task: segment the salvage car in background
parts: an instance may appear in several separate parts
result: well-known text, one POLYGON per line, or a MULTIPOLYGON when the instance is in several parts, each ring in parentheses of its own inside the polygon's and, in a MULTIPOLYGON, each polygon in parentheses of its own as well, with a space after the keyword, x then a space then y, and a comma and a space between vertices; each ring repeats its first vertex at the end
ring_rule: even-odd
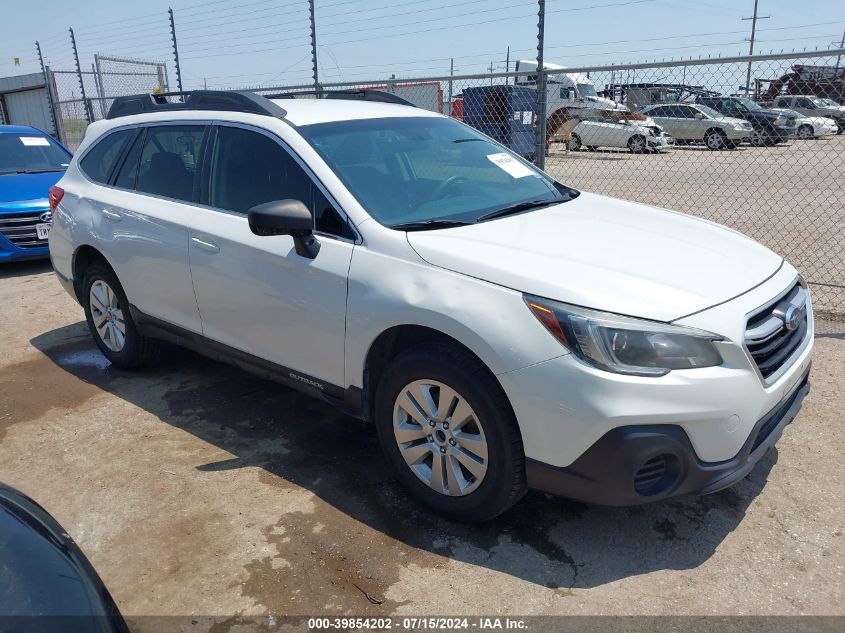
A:
POLYGON ((772 110, 782 112, 788 115, 796 117, 796 138, 804 140, 834 136, 838 133, 839 127, 834 119, 828 117, 816 116, 806 116, 798 112, 793 110, 777 108, 772 110))
POLYGON ((0 261, 6 261, 49 257, 48 238, 52 220, 47 191, 61 178, 71 159, 71 153, 48 134, 36 128, 13 125, 0 125, 0 261))
POLYGON ((583 147, 594 150, 600 147, 609 148, 627 148, 633 153, 643 153, 649 151, 658 151, 670 147, 674 141, 671 136, 665 134, 664 130, 651 119, 644 120, 620 119, 609 116, 596 115, 586 117, 580 121, 571 134, 570 149, 574 151, 583 147))
POLYGON ((845 129, 845 106, 842 106, 829 99, 808 95, 782 95, 775 98, 773 104, 773 108, 784 108, 796 111, 806 116, 817 117, 819 116, 832 118, 837 124, 837 134, 841 134, 845 129))
POLYGON ((749 98, 722 96, 698 95, 695 103, 709 107, 728 117, 747 120, 753 128, 750 140, 754 146, 766 146, 784 142, 796 135, 796 123, 798 116, 780 110, 776 111, 764 108, 749 98))
POLYGON ((89 561, 60 524, 36 502, 13 488, 0 484, 0 630, 21 633, 128 633, 128 629, 111 596, 89 561))
POLYGON ((678 142, 703 142, 709 150, 733 149, 743 141, 750 138, 754 130, 750 122, 742 119, 727 117, 707 106, 695 104, 670 103, 672 104, 656 104, 645 106, 639 112, 652 118, 678 142))

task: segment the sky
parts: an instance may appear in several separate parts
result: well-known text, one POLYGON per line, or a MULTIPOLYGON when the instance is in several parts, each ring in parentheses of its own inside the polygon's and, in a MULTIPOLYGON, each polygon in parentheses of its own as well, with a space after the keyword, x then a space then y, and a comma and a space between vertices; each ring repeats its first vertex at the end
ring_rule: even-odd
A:
MULTIPOLYGON (((101 0, 0 0, 0 77, 39 71, 34 41, 40 42, 46 63, 54 69, 74 69, 74 63, 68 28, 73 26, 83 69, 90 69, 95 54, 166 61, 171 87, 176 88, 167 7, 174 10, 184 88, 229 88, 294 85, 312 81, 308 0, 154 0, 106 3, 101 0)), ((453 58, 455 75, 504 70, 508 46, 511 61, 536 57, 536 0, 315 0, 320 81, 326 82, 447 75, 453 58)), ((741 21, 752 13, 753 0, 546 0, 546 60, 569 67, 747 53, 751 21, 741 21)), ((845 28, 845 3, 818 0, 759 0, 759 15, 772 17, 758 21, 756 52, 826 49, 839 42, 845 28)))

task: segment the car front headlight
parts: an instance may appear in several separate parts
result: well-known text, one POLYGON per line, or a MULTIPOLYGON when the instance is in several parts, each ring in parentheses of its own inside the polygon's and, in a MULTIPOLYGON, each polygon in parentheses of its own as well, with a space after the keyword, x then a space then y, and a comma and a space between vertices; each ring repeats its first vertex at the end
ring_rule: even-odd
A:
POLYGON ((524 294, 524 300, 534 315, 563 346, 585 362, 601 369, 616 373, 643 376, 662 376, 673 370, 720 366, 723 360, 714 343, 725 338, 706 331, 597 311, 524 294))

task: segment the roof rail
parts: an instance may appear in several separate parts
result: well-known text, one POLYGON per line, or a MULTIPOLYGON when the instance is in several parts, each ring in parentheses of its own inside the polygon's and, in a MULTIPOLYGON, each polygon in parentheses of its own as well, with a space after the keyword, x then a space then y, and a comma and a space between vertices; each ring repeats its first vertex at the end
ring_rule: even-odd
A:
POLYGON ((252 113, 280 118, 286 116, 286 111, 277 104, 262 96, 248 91, 230 91, 196 90, 195 91, 173 92, 157 94, 140 94, 115 98, 105 118, 110 119, 144 113, 183 110, 207 110, 252 113), (183 101, 169 101, 168 97, 182 97, 183 101))
POLYGON ((268 99, 294 99, 303 96, 330 99, 359 100, 387 103, 417 107, 409 101, 392 93, 380 90, 366 89, 351 89, 347 90, 325 91, 327 90, 294 92, 265 95, 268 99))

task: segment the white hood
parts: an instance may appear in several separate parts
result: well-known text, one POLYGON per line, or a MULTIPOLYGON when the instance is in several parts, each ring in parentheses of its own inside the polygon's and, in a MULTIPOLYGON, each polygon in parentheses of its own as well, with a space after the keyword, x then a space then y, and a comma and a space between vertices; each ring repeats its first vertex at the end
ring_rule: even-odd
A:
POLYGON ((765 280, 780 268, 783 258, 738 232, 683 214, 583 192, 577 199, 554 206, 464 227, 407 233, 409 242, 416 252, 431 264, 531 294, 606 311, 668 322, 736 297, 765 280))

